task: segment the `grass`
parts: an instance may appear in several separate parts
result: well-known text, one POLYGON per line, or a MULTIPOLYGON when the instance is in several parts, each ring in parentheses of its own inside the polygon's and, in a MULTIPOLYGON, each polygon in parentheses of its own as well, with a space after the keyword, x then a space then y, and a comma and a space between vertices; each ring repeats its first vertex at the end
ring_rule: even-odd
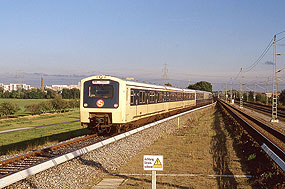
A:
MULTIPOLYGON (((73 122, 75 123, 64 124, 33 129, 27 130, 17 131, 9 133, 0 134, 0 154, 15 153, 19 150, 21 152, 34 149, 39 147, 48 143, 52 144, 64 140, 89 133, 87 129, 81 127, 80 122, 73 122)), ((28 116, 12 119, 0 120, 0 131, 11 129, 21 128, 35 126, 57 123, 79 120, 79 110, 76 111, 63 113, 43 114, 45 115, 28 116)))
POLYGON ((0 98, 0 103, 5 102, 9 102, 17 104, 20 108, 20 109, 15 115, 15 116, 19 116, 30 115, 30 113, 29 112, 25 112, 25 106, 33 104, 36 104, 50 100, 48 99, 13 99, 7 98, 9 99, 4 98, 0 98))
POLYGON ((39 128, 27 130, 18 131, 14 132, 1 134, 0 143, 0 151, 1 155, 9 153, 14 153, 18 151, 22 151, 29 150, 36 148, 42 145, 46 145, 46 143, 56 143, 60 141, 66 140, 70 138, 86 134, 89 132, 87 129, 80 126, 80 122, 76 122, 74 123, 66 124, 39 128))
MULTIPOLYGON (((66 122, 76 120, 80 119, 79 118, 79 110, 76 111, 63 113, 60 113, 44 114, 42 115, 30 116, 22 117, 14 119, 4 119, 0 120, 0 131, 11 129, 21 128, 35 126, 51 124, 56 123, 66 122)), ((3 136, 1 135, 0 135, 1 137, 3 136)))
MULTIPOLYGON (((163 155, 164 166, 163 171, 157 171, 157 174, 201 174, 204 176, 190 176, 186 177, 170 176, 157 176, 157 188, 225 188, 238 187, 245 188, 249 187, 246 179, 230 178, 221 178, 209 177, 206 175, 229 174, 245 174, 241 168, 241 165, 236 156, 229 137, 225 133, 220 122, 221 118, 220 115, 216 114, 214 107, 207 112, 199 113, 197 117, 190 114, 192 120, 184 123, 183 127, 178 130, 174 133, 163 137, 137 155, 127 163, 118 169, 115 173, 124 174, 151 174, 151 171, 143 171, 143 155, 163 155)), ((120 188, 151 188, 151 176, 130 176, 126 175, 127 180, 120 188)))

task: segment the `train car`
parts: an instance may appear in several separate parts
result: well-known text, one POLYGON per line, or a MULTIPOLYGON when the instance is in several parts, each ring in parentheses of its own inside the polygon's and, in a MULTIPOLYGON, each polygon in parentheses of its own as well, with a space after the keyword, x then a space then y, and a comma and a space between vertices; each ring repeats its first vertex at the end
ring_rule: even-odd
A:
POLYGON ((196 104, 200 106, 205 105, 211 103, 212 103, 213 99, 212 97, 212 93, 210 92, 196 90, 196 104))
POLYGON ((196 100, 201 104, 205 104, 210 97, 208 93, 201 91, 197 94, 195 90, 174 88, 175 87, 162 86, 137 82, 120 79, 115 77, 101 75, 99 76, 93 76, 82 80, 81 83, 80 114, 81 124, 86 126, 96 132, 105 130, 110 131, 113 127, 119 131, 125 128, 129 128, 147 122, 169 116, 183 110, 189 109, 197 105, 196 100))

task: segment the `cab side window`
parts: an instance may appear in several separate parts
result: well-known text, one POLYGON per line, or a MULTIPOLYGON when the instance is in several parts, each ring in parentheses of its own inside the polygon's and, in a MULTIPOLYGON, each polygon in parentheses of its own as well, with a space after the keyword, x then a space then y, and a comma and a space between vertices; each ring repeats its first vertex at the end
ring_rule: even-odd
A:
POLYGON ((133 105, 134 105, 135 101, 135 97, 134 90, 131 90, 130 100, 130 104, 133 105))

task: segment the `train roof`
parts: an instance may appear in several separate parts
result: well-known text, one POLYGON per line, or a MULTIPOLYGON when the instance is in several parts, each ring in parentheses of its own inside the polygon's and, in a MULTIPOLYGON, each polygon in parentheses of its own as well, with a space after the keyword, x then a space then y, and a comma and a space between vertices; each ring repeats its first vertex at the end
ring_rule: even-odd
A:
POLYGON ((174 91, 179 92, 177 91, 186 92, 194 92, 207 93, 211 93, 211 92, 195 90, 191 89, 183 89, 174 87, 158 85, 154 84, 150 84, 141 82, 127 80, 116 77, 105 75, 95 75, 97 76, 93 76, 86 78, 82 79, 82 81, 85 81, 96 78, 111 79, 120 80, 125 81, 127 85, 131 86, 142 87, 156 89, 165 90, 174 91))
POLYGON ((196 92, 201 93, 210 93, 212 92, 204 91, 196 90, 196 92))
POLYGON ((126 80, 123 80, 127 82, 125 83, 130 86, 144 87, 158 89, 166 89, 166 87, 164 86, 152 84, 138 82, 126 80))

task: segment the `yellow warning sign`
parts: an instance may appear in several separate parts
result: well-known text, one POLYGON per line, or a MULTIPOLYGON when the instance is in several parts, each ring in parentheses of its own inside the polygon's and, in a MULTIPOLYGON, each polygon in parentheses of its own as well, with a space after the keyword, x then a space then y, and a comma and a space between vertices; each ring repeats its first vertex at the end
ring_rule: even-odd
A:
POLYGON ((153 168, 162 168, 162 165, 159 159, 160 158, 157 158, 153 166, 153 168))
POLYGON ((143 167, 144 165, 144 170, 161 171, 163 170, 163 156, 159 155, 144 155, 144 156, 143 163, 144 161, 143 167))

